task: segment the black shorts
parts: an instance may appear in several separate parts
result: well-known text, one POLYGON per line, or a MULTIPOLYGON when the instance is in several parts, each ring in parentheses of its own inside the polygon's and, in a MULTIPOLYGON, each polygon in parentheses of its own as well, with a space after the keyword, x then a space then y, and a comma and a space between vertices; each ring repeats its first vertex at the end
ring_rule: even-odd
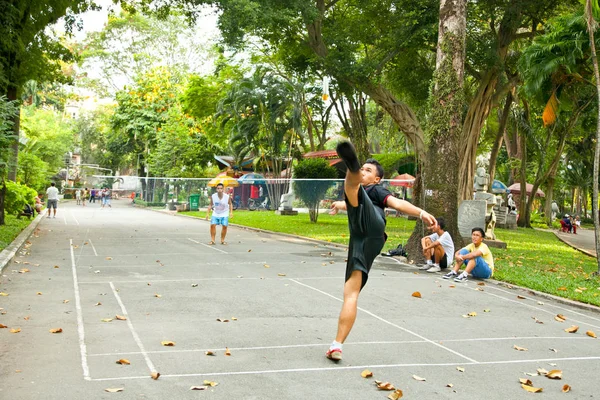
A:
POLYGON ((346 202, 350 235, 348 257, 346 268, 345 281, 349 279, 353 271, 358 270, 362 272, 362 278, 361 291, 367 281, 369 272, 374 260, 380 253, 385 243, 386 239, 385 229, 386 223, 383 217, 373 204, 362 186, 360 186, 358 194, 358 207, 352 207, 346 199, 346 202))
POLYGON ((444 254, 440 261, 439 260, 439 265, 441 269, 446 269, 448 266, 448 261, 447 254, 444 254))

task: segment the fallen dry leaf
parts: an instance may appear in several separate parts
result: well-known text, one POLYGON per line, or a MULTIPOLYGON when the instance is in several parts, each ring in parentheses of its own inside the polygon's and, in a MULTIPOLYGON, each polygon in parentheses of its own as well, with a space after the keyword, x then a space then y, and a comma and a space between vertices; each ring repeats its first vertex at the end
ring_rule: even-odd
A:
POLYGON ((21 273, 25 273, 30 272, 30 270, 25 268, 23 269, 22 269, 18 272, 21 273))
POLYGON ((456 369, 460 372, 464 372, 465 370, 465 368, 463 367, 456 367, 456 369))
POLYGON ((455 288, 456 286, 452 284, 453 285, 449 285, 449 288, 455 288))
POLYGON ((549 350, 556 353, 558 352, 558 350, 554 348, 550 348, 549 350))
POLYGON ((127 320, 127 318, 125 316, 117 315, 116 314, 115 319, 120 320, 127 320))
POLYGON ((207 380, 204 380, 204 385, 208 386, 213 387, 218 385, 218 382, 211 381, 207 380))
POLYGON ((361 376, 364 378, 368 378, 373 376, 373 373, 369 370, 367 369, 361 372, 361 376))
POLYGON ((125 359, 120 359, 115 362, 118 364, 125 365, 129 365, 131 364, 129 360, 125 359))
POLYGON ((266 264, 264 264, 264 268, 270 268, 270 265, 266 264))
POLYGON ((21 332, 21 329, 19 328, 15 328, 17 329, 12 329, 11 328, 10 333, 17 333, 21 332))
POLYGON ((378 389, 390 391, 395 390, 395 387, 389 382, 385 382, 377 381, 376 379, 375 384, 378 389))
POLYGON ((0 324, 0 329, 3 329, 8 328, 6 325, 0 324))
POLYGON ((562 371, 560 370, 550 370, 545 376, 550 379, 558 379, 558 380, 562 379, 562 371))
POLYGON ((112 257, 106 257, 106 260, 112 260, 112 257))
POLYGON ((520 378, 519 380, 521 384, 529 386, 532 386, 533 385, 531 380, 524 378, 520 378))
POLYGON ((578 331, 579 327, 575 325, 571 326, 570 328, 566 328, 565 331, 565 332, 572 333, 576 333, 578 331))
POLYGON ((520 347, 516 345, 514 345, 513 348, 518 351, 528 351, 528 349, 523 347, 520 347))
POLYGON ((420 377, 416 375, 414 375, 411 377, 415 380, 420 381, 426 381, 426 378, 420 377))
POLYGON ((161 298, 163 296, 159 294, 157 294, 153 295, 157 298, 161 298))
POLYGON ((492 311, 489 309, 486 309, 482 310, 486 313, 488 313, 492 311))
POLYGON ((65 299, 64 301, 63 299, 63 304, 65 304, 69 303, 70 300, 65 299))
POLYGON ((210 356, 216 356, 216 354, 212 351, 207 351, 206 350, 205 355, 210 356))
POLYGON ((231 317, 231 320, 235 321, 239 320, 235 317, 231 317))
POLYGON ((467 314, 469 317, 476 317, 477 315, 477 313, 475 312, 471 312, 467 314))
POLYGON ((160 376, 160 373, 155 371, 151 373, 151 377, 153 380, 157 380, 160 376))
POLYGON ((538 368, 537 371, 538 375, 540 375, 544 376, 548 374, 548 371, 542 368, 538 368))
POLYGON ((103 304, 100 302, 98 302, 94 305, 96 306, 100 306, 103 304))
POLYGON ((175 346, 175 342, 169 341, 163 341, 160 343, 164 346, 175 346))
POLYGON ((450 383, 445 386, 451 388, 454 386, 452 383, 451 383, 450 383))
POLYGON ((231 356, 231 353, 228 347, 226 347, 225 354, 227 356, 231 356))
POLYGON ((587 330, 586 335, 590 337, 595 338, 597 337, 595 333, 592 331, 588 331, 587 330))
POLYGON ((412 293, 412 297, 421 298, 422 298, 421 293, 417 291, 412 293))
POLYGON ((207 386, 191 386, 189 390, 205 390, 209 387, 207 386))
POLYGON ((101 320, 103 322, 112 322, 113 319, 111 318, 106 318, 101 320))
POLYGON ((35 294, 39 295, 42 295, 42 292, 38 292, 35 294))
POLYGON ((120 392, 121 392, 125 389, 123 388, 108 388, 104 390, 107 392, 113 393, 120 392))
POLYGON ((541 392, 544 390, 541 388, 535 388, 535 387, 522 384, 521 383, 521 387, 527 391, 529 392, 536 393, 541 392))
POLYGON ((398 389, 397 388, 394 392, 389 395, 388 394, 388 399, 393 400, 397 400, 402 398, 403 397, 403 393, 402 390, 398 389))
POLYGON ((62 328, 54 328, 49 330, 50 333, 61 333, 63 332, 62 328))
POLYGON ((479 286, 485 286, 487 285, 483 282, 480 282, 476 284, 479 286))
POLYGON ((278 273, 278 276, 283 277, 287 275, 284 273, 278 273))
POLYGON ((0 296, 9 296, 9 294, 8 293, 0 292, 0 296))
POLYGON ((525 299, 527 298, 521 295, 517 295, 517 298, 520 299, 525 299))
POLYGON ((570 391, 571 389, 571 387, 567 384, 565 384, 562 388, 562 392, 566 393, 570 391))

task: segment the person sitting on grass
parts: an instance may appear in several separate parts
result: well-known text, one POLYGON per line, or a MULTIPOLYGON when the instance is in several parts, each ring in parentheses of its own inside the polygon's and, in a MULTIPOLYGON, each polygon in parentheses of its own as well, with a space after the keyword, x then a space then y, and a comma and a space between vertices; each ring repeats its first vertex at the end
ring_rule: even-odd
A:
POLYGON ((424 264, 419 268, 431 273, 438 272, 445 269, 452 264, 454 251, 454 244, 449 233, 445 231, 445 221, 443 217, 437 218, 438 224, 431 235, 425 236, 421 241, 423 250, 423 254, 426 260, 426 264, 424 264))
POLYGON ((453 269, 442 278, 449 279, 453 278, 457 282, 466 282, 470 272, 474 278, 486 279, 491 277, 494 271, 494 263, 492 254, 487 245, 483 241, 485 234, 483 228, 477 227, 472 229, 472 236, 471 234, 472 243, 463 248, 455 253, 455 261, 453 269), (465 269, 459 276, 458 272, 464 263, 465 269))

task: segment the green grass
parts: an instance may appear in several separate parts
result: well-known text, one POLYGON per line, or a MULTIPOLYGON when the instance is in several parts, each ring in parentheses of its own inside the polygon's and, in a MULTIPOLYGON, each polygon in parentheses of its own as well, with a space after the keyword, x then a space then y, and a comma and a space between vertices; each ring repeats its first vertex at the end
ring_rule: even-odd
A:
MULTIPOLYGON (((236 210, 230 223, 272 231, 292 234, 330 242, 348 245, 348 223, 346 215, 339 215, 319 214, 317 224, 310 222, 308 214, 299 214, 295 216, 282 216, 269 211, 254 211, 236 210)), ((397 247, 401 243, 406 243, 414 228, 416 221, 409 221, 405 218, 388 217, 387 229, 388 239, 384 250, 397 247)), ((184 214, 204 218, 206 214, 205 210, 195 212, 184 212, 184 214)))
POLYGON ((14 216, 10 215, 5 215, 5 225, 0 226, 0 251, 4 250, 21 232, 25 228, 34 220, 23 217, 20 219, 18 219, 14 216))
MULTIPOLYGON (((497 238, 507 243, 507 250, 491 248, 495 259, 495 268, 494 279, 574 300, 600 306, 600 278, 590 276, 597 268, 596 260, 579 252, 559 241, 552 232, 520 228, 516 230, 496 229, 497 238)), ((253 212, 236 210, 231 223, 273 231, 287 233, 336 243, 347 244, 348 240, 347 216, 343 215, 320 214, 317 225, 310 223, 308 215, 286 216, 277 215, 273 212, 257 211, 253 212)), ((403 218, 388 217, 387 232, 389 236, 384 250, 395 248, 399 243, 406 243, 416 223, 403 218)), ((206 211, 184 213, 202 218, 206 217, 206 211)))

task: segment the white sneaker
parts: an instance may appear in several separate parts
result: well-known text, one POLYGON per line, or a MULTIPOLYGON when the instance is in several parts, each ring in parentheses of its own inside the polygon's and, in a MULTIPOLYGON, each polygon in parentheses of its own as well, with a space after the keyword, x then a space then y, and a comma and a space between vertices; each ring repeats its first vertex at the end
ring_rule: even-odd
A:
POLYGON ((429 269, 434 265, 432 264, 421 264, 418 269, 421 270, 425 271, 429 269))
POLYGON ((427 268, 427 272, 431 273, 440 272, 441 270, 440 266, 437 264, 433 264, 428 270, 427 268))

